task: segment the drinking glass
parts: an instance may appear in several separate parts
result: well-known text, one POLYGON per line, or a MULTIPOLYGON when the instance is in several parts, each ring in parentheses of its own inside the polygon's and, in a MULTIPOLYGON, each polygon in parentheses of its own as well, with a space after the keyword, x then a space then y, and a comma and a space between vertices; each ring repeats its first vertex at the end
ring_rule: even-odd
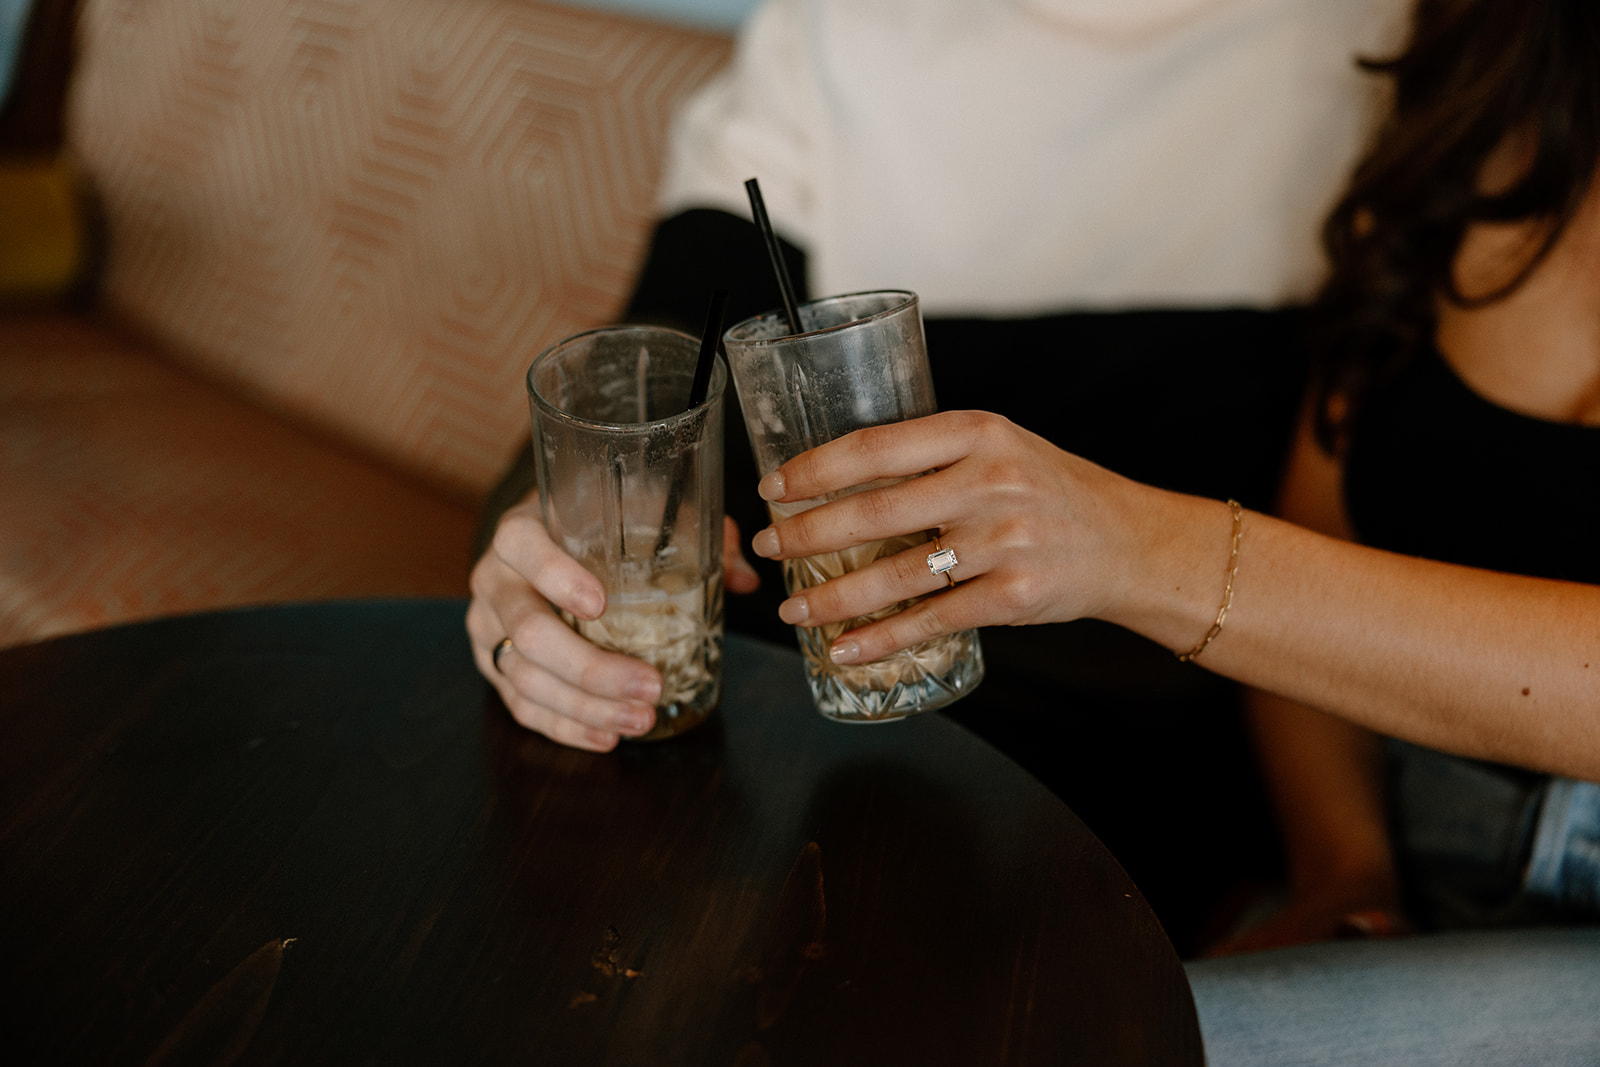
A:
MULTIPOLYGON (((830 297, 798 306, 801 333, 792 333, 784 313, 772 310, 731 327, 722 338, 759 473, 764 476, 797 454, 858 429, 933 414, 936 406, 918 299, 908 291, 873 291, 830 297)), ((822 715, 842 722, 884 722, 947 705, 974 689, 983 676, 983 659, 976 630, 941 636, 872 663, 836 665, 827 651, 839 634, 911 607, 917 598, 890 606, 873 615, 815 627, 795 627, 814 702, 822 715)), ((834 552, 783 562, 789 595, 933 540, 932 531, 919 531, 834 552)), ((872 486, 860 486, 824 497, 768 506, 776 520, 872 486)))
POLYGON ((723 655, 723 401, 728 372, 717 357, 703 404, 689 407, 700 344, 689 335, 657 327, 619 326, 589 331, 560 341, 539 354, 526 374, 543 519, 554 541, 601 580, 608 598, 604 614, 592 621, 561 613, 566 622, 594 644, 648 661, 661 671, 664 683, 649 740, 675 736, 706 720, 720 699, 723 655))

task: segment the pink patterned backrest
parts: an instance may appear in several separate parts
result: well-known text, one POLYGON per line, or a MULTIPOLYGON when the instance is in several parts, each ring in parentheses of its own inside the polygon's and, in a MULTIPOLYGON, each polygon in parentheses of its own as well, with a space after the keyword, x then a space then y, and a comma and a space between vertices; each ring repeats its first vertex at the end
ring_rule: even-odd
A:
POLYGON ((353 442, 468 498, 483 493, 527 431, 522 375, 533 354, 556 338, 609 321, 619 312, 652 222, 653 192, 671 113, 729 56, 729 37, 632 18, 517 0, 85 0, 70 137, 109 217, 109 253, 103 292, 109 309, 172 350, 182 363, 353 442))

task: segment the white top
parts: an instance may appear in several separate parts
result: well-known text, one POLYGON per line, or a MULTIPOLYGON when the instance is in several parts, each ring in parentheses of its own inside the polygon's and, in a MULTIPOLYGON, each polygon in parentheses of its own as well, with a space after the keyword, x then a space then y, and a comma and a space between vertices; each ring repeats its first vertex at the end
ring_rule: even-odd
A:
POLYGON ((881 288, 911 288, 932 314, 1029 315, 1075 308, 1274 306, 1308 295, 1323 269, 1318 230, 1364 140, 1380 100, 1381 80, 1356 70, 1354 56, 1384 54, 1402 40, 1406 0, 769 0, 745 23, 731 66, 697 94, 678 118, 659 203, 664 214, 710 206, 749 217, 744 180, 757 177, 774 227, 807 249, 815 295, 881 288))

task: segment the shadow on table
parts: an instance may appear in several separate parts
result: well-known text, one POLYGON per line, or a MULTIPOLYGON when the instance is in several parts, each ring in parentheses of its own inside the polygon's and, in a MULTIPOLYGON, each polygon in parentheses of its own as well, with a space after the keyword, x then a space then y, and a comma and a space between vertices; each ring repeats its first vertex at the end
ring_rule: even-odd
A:
POLYGON ((1172 991, 1137 966, 1120 972, 1103 961, 1169 953, 1160 932, 1126 894, 1131 887, 1069 816, 1040 820, 1018 791, 1019 778, 976 801, 969 783, 950 785, 957 772, 942 765, 941 754, 925 753, 924 772, 894 760, 867 759, 841 764, 817 784, 800 823, 813 835, 796 856, 777 898, 743 944, 745 991, 733 1000, 718 1031, 750 1034, 741 1046, 718 1050, 717 1061, 750 1065, 803 1062, 797 1057, 832 1052, 832 1062, 939 1063, 1028 1062, 1159 1063, 1151 1047, 1171 1038, 1152 1036, 1177 1017, 1163 1013, 1172 991))
POLYGON ((1167 650, 1115 626, 1087 620, 1068 624, 985 630, 982 637, 989 670, 980 688, 945 713, 1020 764, 1071 807, 1116 856, 1150 902, 1181 956, 1192 956, 1225 925, 1243 889, 1279 878, 1282 860, 1275 827, 1243 717, 1239 686, 1193 665, 1182 664, 1167 650))

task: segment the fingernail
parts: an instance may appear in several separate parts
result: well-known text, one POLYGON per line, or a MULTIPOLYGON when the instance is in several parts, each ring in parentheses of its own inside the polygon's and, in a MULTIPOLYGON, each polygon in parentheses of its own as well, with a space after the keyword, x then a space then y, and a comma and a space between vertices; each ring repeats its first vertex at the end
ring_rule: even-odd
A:
POLYGON ((621 713, 616 717, 617 728, 620 732, 636 736, 647 732, 653 726, 653 717, 651 713, 641 709, 621 713))
POLYGON ((781 471, 774 471, 760 480, 758 484, 758 494, 762 499, 770 501, 779 500, 785 495, 785 479, 781 471))
POLYGON ((752 540, 752 549, 756 554, 765 558, 769 558, 777 554, 779 550, 779 539, 774 529, 769 526, 756 534, 752 540))
POLYGON ((604 612, 605 604, 603 595, 597 594, 591 591, 577 593, 574 599, 574 612, 585 619, 596 619, 604 612))
POLYGON ((659 699, 661 694, 661 680, 652 676, 644 676, 630 680, 626 688, 626 696, 639 701, 653 706, 659 699))
POLYGON ((796 597, 785 601, 779 605, 778 612, 781 620, 792 625, 802 625, 809 619, 809 603, 804 597, 796 597))
POLYGON ((856 662, 860 654, 859 646, 855 641, 847 639, 839 639, 830 649, 829 655, 832 662, 840 664, 847 664, 856 662))

